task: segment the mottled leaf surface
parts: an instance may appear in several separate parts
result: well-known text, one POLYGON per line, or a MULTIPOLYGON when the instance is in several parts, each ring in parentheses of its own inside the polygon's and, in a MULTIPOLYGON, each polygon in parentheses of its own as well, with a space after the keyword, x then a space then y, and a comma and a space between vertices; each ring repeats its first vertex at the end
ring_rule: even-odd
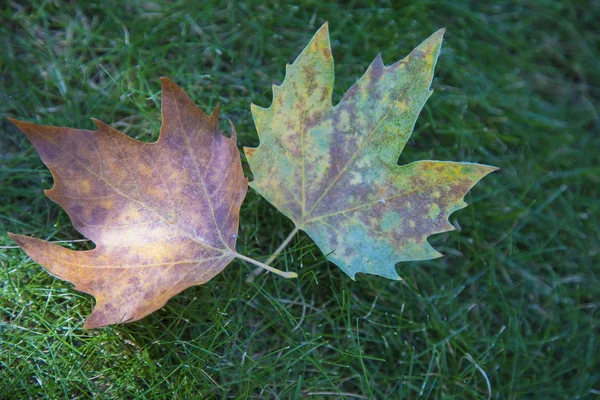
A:
POLYGON ((223 137, 218 128, 218 106, 209 117, 197 108, 184 91, 168 79, 162 78, 162 125, 159 140, 154 143, 145 143, 131 138, 97 120, 98 131, 44 126, 11 119, 28 137, 54 176, 55 186, 45 194, 65 210, 77 230, 96 244, 95 249, 88 251, 74 251, 42 240, 11 234, 12 238, 37 262, 58 278, 74 283, 76 289, 95 296, 96 304, 84 327, 91 328, 140 319, 163 306, 169 298, 188 287, 205 283, 223 270, 234 257, 239 220, 239 210, 247 189, 247 180, 243 175, 234 132, 232 138, 223 137))
POLYGON ((401 261, 433 259, 441 255, 427 243, 427 236, 453 229, 447 218, 453 212, 466 206, 462 198, 476 182, 496 168, 480 164, 432 161, 420 161, 398 167, 397 160, 411 134, 420 111, 431 94, 430 87, 443 36, 443 30, 436 32, 402 60, 386 67, 378 55, 361 79, 351 87, 336 106, 332 105, 334 70, 327 23, 317 33, 293 64, 287 66, 285 79, 281 86, 273 86, 273 104, 267 109, 252 105, 252 111, 260 140, 260 147, 244 149, 255 179, 250 185, 309 235, 328 258, 352 278, 359 272, 374 274, 398 280, 395 264, 401 261))

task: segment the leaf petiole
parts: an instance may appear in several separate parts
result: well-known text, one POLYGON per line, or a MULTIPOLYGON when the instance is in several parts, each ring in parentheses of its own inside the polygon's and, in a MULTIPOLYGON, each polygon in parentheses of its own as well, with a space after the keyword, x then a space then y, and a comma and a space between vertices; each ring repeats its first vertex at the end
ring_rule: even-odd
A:
MULTIPOLYGON (((300 229, 296 226, 294 229, 280 245, 275 251, 265 262, 265 264, 270 264, 274 261, 277 256, 290 242, 300 229)), ((250 273, 246 280, 246 283, 250 283, 254 281, 254 279, 264 271, 263 267, 258 267, 250 273)))
POLYGON ((266 264, 245 256, 235 252, 236 257, 242 260, 246 261, 255 265, 270 272, 274 273, 285 278, 291 279, 292 278, 297 278, 298 276, 296 272, 290 272, 282 271, 278 269, 272 267, 266 264))

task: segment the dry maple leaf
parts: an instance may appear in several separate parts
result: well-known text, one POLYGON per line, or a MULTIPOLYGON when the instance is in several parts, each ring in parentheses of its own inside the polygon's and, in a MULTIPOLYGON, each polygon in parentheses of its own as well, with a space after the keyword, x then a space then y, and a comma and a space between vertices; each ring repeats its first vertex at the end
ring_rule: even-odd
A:
POLYGON ((221 272, 237 254, 235 250, 240 207, 247 190, 247 179, 243 174, 234 130, 231 138, 223 137, 218 128, 218 106, 209 117, 196 106, 183 90, 168 79, 162 78, 162 125, 159 140, 154 143, 145 143, 131 138, 97 120, 98 131, 43 126, 11 119, 16 126, 26 134, 53 175, 55 186, 45 194, 65 210, 77 230, 95 243, 96 248, 89 251, 75 251, 41 240, 19 235, 9 234, 32 259, 46 268, 52 275, 75 284, 76 289, 94 296, 97 302, 83 328, 92 328, 139 319, 162 307, 168 299, 190 286, 203 284, 221 272))
POLYGON ((433 259, 441 255, 426 242, 429 235, 454 229, 447 218, 453 212, 466 206, 462 198, 476 182, 497 168, 479 164, 432 161, 420 161, 401 166, 397 165, 398 157, 410 136, 419 113, 432 92, 429 88, 441 45, 443 30, 438 31, 416 48, 404 59, 389 66, 383 64, 379 54, 361 79, 352 86, 336 106, 332 106, 334 71, 327 24, 324 24, 292 65, 287 65, 285 81, 279 86, 273 86, 273 103, 269 109, 252 106, 253 117, 261 140, 260 147, 244 149, 254 176, 250 185, 310 236, 327 257, 352 278, 359 272, 374 274, 398 280, 395 264, 401 261, 433 259))

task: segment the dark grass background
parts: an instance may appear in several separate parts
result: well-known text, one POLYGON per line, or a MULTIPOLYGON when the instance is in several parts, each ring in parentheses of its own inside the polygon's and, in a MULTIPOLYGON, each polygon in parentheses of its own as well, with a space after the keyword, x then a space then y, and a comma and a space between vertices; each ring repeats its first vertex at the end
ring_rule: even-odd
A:
MULTIPOLYGON (((480 162, 502 168, 479 183, 466 198, 470 206, 450 217, 457 231, 434 236, 430 242, 447 257, 438 260, 398 264, 404 283, 359 274, 356 283, 327 261, 306 235, 300 233, 274 266, 299 272, 298 281, 263 274, 250 286, 244 280, 253 267, 236 261, 205 286, 191 288, 169 301, 165 308, 138 322, 92 331, 81 330, 94 299, 49 276, 19 249, 0 248, 0 398, 346 398, 569 399, 600 398, 600 231, 599 227, 600 91, 600 6, 598 2, 356 1, 350 3, 230 1, 198 2, 113 1, 77 2, 12 0, 0 4, 0 246, 13 246, 7 230, 50 240, 81 239, 62 210, 42 195, 53 180, 24 136, 5 119, 11 116, 43 124, 95 129, 89 117, 95 117, 140 140, 155 140, 160 126, 160 76, 172 77, 206 112, 221 102, 223 131, 229 131, 225 117, 235 121, 241 146, 258 144, 249 109, 249 102, 269 106, 272 82, 282 81, 286 62, 292 62, 322 23, 329 20, 336 72, 336 102, 380 51, 387 64, 397 61, 437 29, 448 27, 433 86, 436 91, 423 111, 399 163, 428 159, 480 162)), ((292 224, 252 190, 243 204, 238 249, 241 253, 264 260, 292 230, 292 224)))

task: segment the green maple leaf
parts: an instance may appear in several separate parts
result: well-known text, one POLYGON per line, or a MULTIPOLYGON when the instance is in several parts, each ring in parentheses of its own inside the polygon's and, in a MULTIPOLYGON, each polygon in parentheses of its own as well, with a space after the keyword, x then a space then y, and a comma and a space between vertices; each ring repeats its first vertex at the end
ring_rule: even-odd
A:
POLYGON ((334 70, 327 23, 316 34, 294 63, 286 67, 286 77, 282 85, 273 87, 273 104, 267 109, 252 105, 252 112, 261 142, 260 147, 244 149, 254 176, 251 186, 308 234, 328 258, 353 279, 358 271, 400 280, 394 265, 401 261, 433 259, 442 256, 427 243, 427 236, 454 229, 447 218, 453 212, 466 206, 463 197, 478 180, 497 168, 480 164, 434 161, 420 161, 401 166, 397 165, 398 158, 411 134, 420 111, 432 92, 429 88, 440 49, 444 30, 437 31, 402 60, 389 66, 383 64, 380 55, 375 59, 361 79, 352 86, 337 105, 332 105, 334 70))

